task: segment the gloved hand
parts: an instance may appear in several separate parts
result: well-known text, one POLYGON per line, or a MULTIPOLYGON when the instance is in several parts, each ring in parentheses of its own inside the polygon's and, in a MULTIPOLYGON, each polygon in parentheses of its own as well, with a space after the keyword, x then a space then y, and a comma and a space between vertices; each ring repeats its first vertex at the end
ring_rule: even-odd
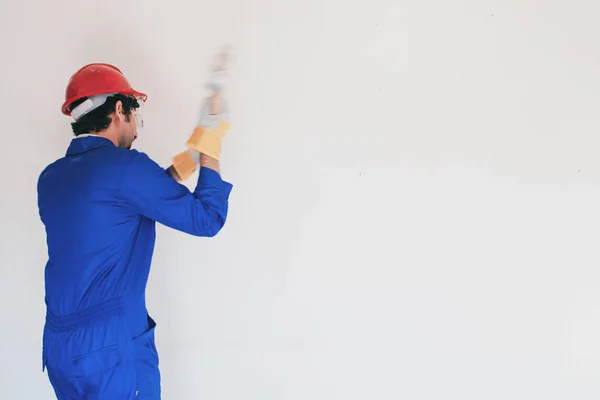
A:
POLYGON ((200 119, 197 127, 186 143, 188 150, 181 153, 173 158, 173 167, 182 180, 188 179, 195 171, 200 161, 200 153, 207 155, 217 160, 220 159, 221 148, 223 139, 230 127, 230 120, 227 102, 220 100, 220 96, 216 95, 211 97, 206 98, 203 104, 200 115, 200 119))
POLYGON ((225 88, 228 80, 228 74, 230 61, 231 49, 229 46, 224 46, 218 56, 215 65, 213 66, 211 78, 207 84, 207 86, 212 92, 216 94, 220 94, 225 88))
POLYGON ((200 153, 192 149, 188 149, 180 153, 173 158, 172 168, 174 169, 178 176, 181 181, 187 180, 195 171, 200 161, 200 153))
MULTIPOLYGON (((201 109, 200 120, 196 129, 186 144, 189 148, 218 160, 220 159, 222 141, 231 125, 228 104, 222 97, 220 92, 216 92, 213 96, 206 98, 201 109)), ((223 88, 224 82, 219 83, 221 89, 223 88)))
POLYGON ((217 160, 220 159, 222 141, 231 124, 227 102, 223 100, 222 93, 226 86, 228 78, 228 67, 230 48, 225 48, 219 55, 207 87, 213 92, 212 96, 205 99, 201 107, 200 118, 198 125, 186 143, 188 150, 181 153, 173 158, 173 167, 182 180, 189 178, 195 171, 200 161, 200 152, 217 160))
POLYGON ((220 121, 226 122, 227 124, 231 124, 230 119, 228 103, 225 101, 219 93, 215 93, 214 95, 205 99, 201 108, 198 126, 211 130, 217 128, 220 121))
POLYGON ((217 69, 213 69, 211 78, 207 84, 207 88, 213 92, 218 93, 222 92, 225 88, 227 83, 228 77, 228 70, 219 65, 217 69))

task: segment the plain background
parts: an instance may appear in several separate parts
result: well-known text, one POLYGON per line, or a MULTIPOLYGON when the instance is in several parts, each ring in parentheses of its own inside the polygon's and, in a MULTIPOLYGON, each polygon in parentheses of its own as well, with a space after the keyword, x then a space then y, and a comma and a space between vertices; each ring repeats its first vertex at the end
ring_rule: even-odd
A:
POLYGON ((2 63, 0 67, 1 164, 0 297, 0 388, 5 399, 53 399, 53 394, 41 367, 41 337, 44 315, 43 269, 46 259, 45 235, 37 213, 36 179, 45 165, 63 155, 71 138, 69 119, 59 114, 68 77, 86 62, 108 62, 118 65, 137 89, 148 93, 144 130, 136 146, 166 167, 183 146, 195 125, 211 58, 222 44, 230 43, 236 51, 228 95, 234 123, 223 147, 222 175, 234 184, 227 226, 215 239, 193 238, 160 226, 148 293, 149 310, 158 323, 157 342, 160 351, 164 399, 347 399, 524 399, 597 399, 600 395, 600 91, 600 3, 594 0, 420 0, 168 1, 1 1, 0 20, 2 63))

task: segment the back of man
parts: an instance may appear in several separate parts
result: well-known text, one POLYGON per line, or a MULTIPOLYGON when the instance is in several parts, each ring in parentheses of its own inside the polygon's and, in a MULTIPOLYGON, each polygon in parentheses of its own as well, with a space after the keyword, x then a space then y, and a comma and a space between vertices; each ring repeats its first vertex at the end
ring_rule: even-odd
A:
POLYGON ((43 366, 59 400, 93 399, 98 400, 121 399, 160 400, 160 374, 154 336, 155 323, 146 310, 145 293, 154 247, 156 222, 192 235, 210 237, 216 235, 224 225, 228 210, 228 200, 232 185, 221 179, 218 161, 201 152, 197 162, 202 166, 193 193, 180 183, 177 171, 162 168, 144 153, 130 148, 137 135, 137 126, 143 124, 137 109, 146 96, 132 89, 117 68, 106 64, 94 64, 83 68, 71 78, 63 113, 74 116, 73 130, 76 136, 71 142, 65 155, 44 169, 38 180, 38 203, 40 216, 47 233, 48 259, 45 271, 45 282, 47 313, 43 338, 43 366))
POLYGON ((131 318, 131 330, 134 335, 140 334, 148 327, 145 315, 144 292, 154 245, 155 222, 139 214, 122 193, 121 186, 126 177, 125 173, 134 156, 134 152, 117 148, 106 139, 98 137, 74 138, 66 156, 52 164, 41 174, 38 187, 40 216, 46 228, 49 256, 45 274, 46 304, 57 315, 67 315, 111 299, 120 298, 124 300, 125 310, 131 318))
MULTIPOLYGON (((46 228, 49 256, 45 272, 46 300, 49 315, 44 342, 44 364, 48 363, 51 380, 56 382, 60 375, 78 378, 77 384, 63 389, 65 398, 74 398, 79 393, 89 392, 92 386, 94 392, 112 391, 111 382, 96 377, 103 377, 105 371, 112 368, 118 373, 117 364, 135 370, 135 360, 121 360, 125 352, 117 350, 116 345, 122 346, 139 345, 136 353, 145 352, 144 359, 157 359, 151 330, 155 325, 146 313, 145 292, 155 240, 155 222, 139 214, 134 206, 128 202, 120 187, 128 179, 125 173, 135 157, 135 152, 118 148, 106 139, 99 137, 75 138, 65 157, 52 164, 41 174, 38 187, 40 216, 46 228), (78 326, 69 332, 83 340, 66 340, 58 349, 52 346, 53 339, 60 338, 72 326, 78 326), (128 338, 139 340, 128 344, 128 338)), ((153 365, 148 373, 154 375, 154 379, 147 379, 156 386, 159 382, 158 365, 153 365)), ((119 385, 128 392, 137 391, 137 382, 124 382, 119 385)), ((123 373, 122 377, 138 375, 123 373)))

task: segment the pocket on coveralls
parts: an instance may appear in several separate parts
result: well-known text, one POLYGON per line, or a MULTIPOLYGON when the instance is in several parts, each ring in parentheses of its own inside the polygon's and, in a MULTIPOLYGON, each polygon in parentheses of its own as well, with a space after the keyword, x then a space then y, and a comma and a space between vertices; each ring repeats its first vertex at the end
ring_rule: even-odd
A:
POLYGON ((83 378, 95 373, 105 372, 114 368, 120 364, 121 360, 121 354, 118 345, 112 345, 91 352, 83 355, 77 356, 71 359, 70 367, 71 367, 73 378, 83 378))
POLYGON ((156 323, 149 315, 148 318, 149 327, 147 331, 133 340, 136 357, 136 363, 137 383, 139 391, 139 396, 141 399, 156 400, 160 400, 161 396, 161 380, 159 366, 159 360, 154 338, 156 323))

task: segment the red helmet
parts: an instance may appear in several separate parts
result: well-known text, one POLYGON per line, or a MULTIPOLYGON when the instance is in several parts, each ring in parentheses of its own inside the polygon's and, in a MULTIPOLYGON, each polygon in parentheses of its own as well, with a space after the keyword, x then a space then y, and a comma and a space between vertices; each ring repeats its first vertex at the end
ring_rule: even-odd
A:
POLYGON ((95 95, 111 93, 118 93, 133 96, 146 102, 147 95, 133 89, 126 78, 118 68, 112 65, 104 63, 95 63, 86 65, 79 70, 70 78, 66 91, 66 99, 62 107, 62 113, 66 115, 71 115, 69 108, 72 103, 82 98, 95 95))

